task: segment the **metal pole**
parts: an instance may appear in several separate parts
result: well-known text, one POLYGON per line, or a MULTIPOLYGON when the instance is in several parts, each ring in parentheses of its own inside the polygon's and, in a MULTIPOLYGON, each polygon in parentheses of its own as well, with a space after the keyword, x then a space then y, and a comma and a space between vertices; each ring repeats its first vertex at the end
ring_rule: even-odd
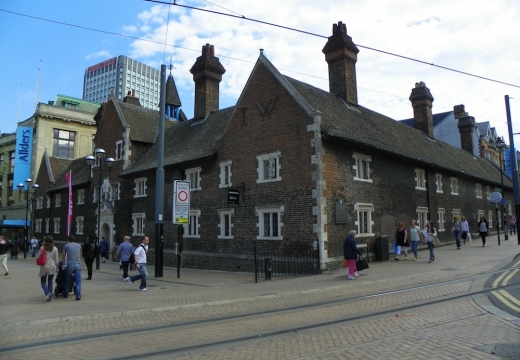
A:
POLYGON ((28 218, 28 213, 29 195, 28 197, 29 191, 29 184, 27 184, 28 189, 26 191, 26 209, 25 224, 23 237, 22 241, 24 250, 24 259, 26 259, 27 253, 27 244, 28 240, 26 234, 28 234, 27 228, 28 218))
POLYGON ((164 223, 163 217, 164 213, 164 170, 163 166, 164 150, 164 139, 165 113, 166 65, 162 64, 161 67, 160 94, 160 104, 159 123, 157 145, 158 143, 158 152, 157 156, 158 162, 156 173, 156 185, 155 208, 155 277, 163 277, 163 253, 164 239, 163 241, 164 223))
POLYGON ((180 278, 180 274, 181 256, 181 252, 183 248, 182 239, 182 225, 177 225, 178 233, 178 239, 177 258, 177 278, 180 278))
POLYGON ((496 215, 496 221, 497 231, 498 241, 498 245, 500 245, 500 236, 499 225, 500 220, 498 214, 498 205, 495 201, 496 215))
MULTIPOLYGON (((517 219, 519 218, 520 214, 520 190, 518 172, 518 166, 515 147, 514 144, 511 116, 509 102, 509 96, 505 94, 505 100, 507 120, 511 155, 510 157, 512 172, 513 187, 515 207, 515 214, 517 219)), ((517 226, 517 242, 520 246, 520 224, 517 220, 516 226, 517 226)))
POLYGON ((97 238, 96 243, 97 247, 96 264, 96 270, 100 270, 100 255, 99 251, 100 231, 100 218, 101 196, 101 167, 102 165, 101 158, 99 158, 99 162, 98 193, 98 211, 97 232, 97 238))
MULTIPOLYGON (((502 152, 502 148, 499 148, 500 163, 501 181, 501 190, 503 195, 505 195, 504 185, 503 178, 503 168, 504 164, 502 152)), ((504 226, 506 223, 505 219, 507 219, 507 217, 504 212, 505 208, 504 204, 501 203, 501 218, 500 220, 504 227, 504 236, 505 240, 508 240, 507 228, 504 226)), ((504 146, 504 143, 502 143, 502 146, 504 146)))

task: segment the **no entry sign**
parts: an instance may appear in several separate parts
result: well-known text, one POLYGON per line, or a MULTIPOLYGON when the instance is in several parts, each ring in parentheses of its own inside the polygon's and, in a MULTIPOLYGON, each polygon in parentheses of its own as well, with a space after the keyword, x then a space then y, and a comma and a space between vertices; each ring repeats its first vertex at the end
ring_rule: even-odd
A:
POLYGON ((189 213, 190 213, 190 181, 174 181, 173 198, 173 224, 188 224, 190 219, 189 213))

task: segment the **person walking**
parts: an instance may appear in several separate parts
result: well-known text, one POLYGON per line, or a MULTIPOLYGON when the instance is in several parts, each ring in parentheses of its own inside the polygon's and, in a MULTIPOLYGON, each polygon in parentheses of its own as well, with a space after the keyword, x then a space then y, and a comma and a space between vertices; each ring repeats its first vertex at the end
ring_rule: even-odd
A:
POLYGON ((470 230, 469 228, 469 224, 465 216, 462 216, 461 219, 460 224, 461 222, 461 237, 463 241, 464 246, 465 245, 467 240, 469 241, 469 237, 468 235, 470 230))
POLYGON ((0 262, 5 271, 5 275, 6 277, 9 273, 7 265, 7 259, 8 243, 4 240, 4 236, 0 234, 0 262))
POLYGON ((108 250, 108 245, 104 237, 103 236, 101 242, 100 240, 99 249, 100 255, 102 259, 103 263, 105 263, 109 249, 108 250))
POLYGON ((38 242, 39 243, 35 236, 33 235, 30 241, 31 251, 31 256, 34 257, 35 257, 36 250, 38 246, 38 242))
POLYGON ((40 266, 39 274, 41 281, 41 286, 44 292, 45 296, 45 301, 50 302, 52 299, 53 281, 54 277, 57 273, 58 267, 58 249, 54 245, 54 241, 52 236, 48 236, 43 246, 39 250, 38 257, 43 253, 45 253, 46 259, 46 264, 40 266))
POLYGON ((98 249, 97 245, 95 244, 95 240, 93 236, 89 236, 86 242, 83 244, 82 251, 85 263, 87 267, 88 276, 87 276, 86 280, 91 280, 92 278, 93 267, 93 263, 96 258, 98 249))
POLYGON ((461 238, 461 222, 459 216, 454 216, 454 218, 452 222, 452 233, 454 234, 456 242, 456 245, 457 249, 461 249, 460 236, 461 238))
POLYGON ((422 231, 423 236, 426 243, 428 247, 430 255, 429 262, 430 263, 434 261, 435 260, 434 251, 433 252, 434 246, 433 242, 437 234, 437 232, 434 226, 432 221, 428 221, 426 226, 422 231))
POLYGON ((20 241, 17 234, 15 237, 12 244, 11 251, 11 259, 18 259, 18 255, 20 243, 20 241))
POLYGON ((68 297, 70 279, 72 274, 74 274, 74 293, 76 297, 76 300, 81 300, 81 264, 80 260, 82 255, 82 247, 75 242, 75 236, 70 234, 67 238, 68 242, 63 248, 62 260, 62 264, 66 264, 66 277, 64 283, 63 297, 66 298, 68 297))
POLYGON ((397 261, 399 261, 399 257, 401 252, 401 248, 403 248, 404 256, 405 254, 404 260, 407 260, 407 251, 408 253, 407 247, 409 246, 408 237, 408 232, 403 223, 399 221, 398 226, 396 233, 397 253, 395 258, 393 258, 397 261))
POLYGON ((139 275, 136 275, 129 278, 130 287, 133 287, 134 282, 140 279, 141 283, 139 289, 141 291, 147 291, 146 285, 147 285, 146 281, 148 276, 146 265, 147 260, 146 256, 148 249, 149 239, 147 236, 143 236, 142 241, 133 253, 135 259, 136 267, 139 272, 139 275))
POLYGON ((508 217, 509 231, 510 235, 516 235, 516 225, 517 221, 516 217, 511 214, 510 213, 508 217))
POLYGON ((416 261, 418 258, 418 246, 419 242, 421 239, 422 235, 420 227, 417 224, 416 220, 412 220, 411 225, 409 231, 408 229, 409 233, 410 246, 412 251, 414 255, 413 261, 416 261))
POLYGON ((115 257, 116 259, 120 258, 121 264, 123 271, 123 281, 129 281, 128 273, 129 263, 130 256, 133 256, 134 248, 130 241, 130 236, 124 236, 123 241, 118 247, 115 257))
POLYGON ((482 247, 485 247, 486 239, 486 237, 488 233, 489 225, 485 217, 481 217, 478 224, 478 228, 480 235, 482 239, 482 247))
POLYGON ((355 239, 356 234, 357 234, 355 230, 351 230, 348 236, 345 240, 343 245, 344 259, 348 260, 349 268, 349 274, 347 277, 348 280, 355 280, 359 275, 356 268, 356 261, 357 255, 362 255, 362 253, 357 247, 355 239))

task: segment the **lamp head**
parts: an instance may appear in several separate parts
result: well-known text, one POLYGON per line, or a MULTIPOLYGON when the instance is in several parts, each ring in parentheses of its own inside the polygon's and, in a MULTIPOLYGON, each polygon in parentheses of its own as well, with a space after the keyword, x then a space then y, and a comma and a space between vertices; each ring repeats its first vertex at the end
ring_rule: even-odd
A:
POLYGON ((87 165, 92 166, 95 162, 95 157, 93 155, 89 155, 85 157, 85 161, 87 165))
POLYGON ((105 155, 105 151, 103 149, 99 148, 98 148, 93 152, 95 152, 95 156, 98 158, 103 158, 105 155))
POLYGON ((23 183, 19 183, 17 186, 17 187, 19 190, 23 190, 25 186, 23 183))
POLYGON ((28 184, 30 184, 32 181, 32 179, 29 178, 24 181, 28 184))
POLYGON ((115 161, 115 159, 110 157, 105 160, 106 164, 110 169, 115 161))

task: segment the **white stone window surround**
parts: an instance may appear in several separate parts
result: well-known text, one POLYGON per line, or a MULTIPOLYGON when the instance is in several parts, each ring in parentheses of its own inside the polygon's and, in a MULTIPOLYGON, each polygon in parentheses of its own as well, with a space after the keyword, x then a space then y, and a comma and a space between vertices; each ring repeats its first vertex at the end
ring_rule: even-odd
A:
POLYGON ((357 220, 353 224, 357 226, 358 237, 374 236, 373 227, 374 223, 372 219, 372 214, 374 210, 374 205, 367 203, 355 203, 354 206, 354 210, 356 213, 357 220))
POLYGON ((35 219, 35 232, 37 233, 41 233, 42 231, 41 232, 42 226, 42 220, 40 217, 39 219, 35 219))
POLYGON ((147 177, 144 177, 140 178, 134 179, 134 185, 135 183, 134 190, 134 198, 142 197, 146 197, 147 195, 146 191, 147 189, 147 177))
POLYGON ((220 179, 219 188, 224 188, 231 187, 232 185, 231 179, 232 171, 231 173, 232 166, 232 162, 231 160, 228 160, 220 162, 219 166, 220 170, 219 179, 220 179))
POLYGON ((255 207, 255 212, 258 217, 258 221, 257 226, 259 230, 256 240, 284 240, 281 231, 283 226, 282 217, 285 211, 285 205, 274 205, 272 206, 259 206, 255 207), (264 229, 265 221, 265 216, 268 216, 269 222, 269 229, 264 229))
POLYGON ((197 191, 202 190, 201 185, 202 180, 201 175, 201 167, 198 167, 194 168, 186 169, 185 174, 186 174, 185 179, 185 180, 190 182, 190 191, 197 191))
POLYGON ((36 209, 42 209, 43 207, 43 196, 39 196, 41 197, 37 197, 36 202, 36 209))
POLYGON ((439 193, 443 193, 442 180, 442 174, 438 173, 434 176, 436 176, 436 192, 439 193))
POLYGON ((371 164, 372 160, 370 156, 364 155, 365 154, 354 153, 353 156, 354 162, 353 166, 354 174, 354 180, 358 181, 362 181, 372 183, 372 168, 371 164))
POLYGON ((77 204, 84 204, 85 194, 85 190, 83 189, 79 189, 77 193, 77 204))
POLYGON ((184 232, 183 236, 186 238, 200 238, 200 224, 201 210, 190 210, 190 223, 188 224, 183 225, 184 227, 184 232))
POLYGON ((428 215, 429 211, 427 207, 417 207, 416 211, 418 219, 418 226, 422 229, 424 229, 426 227, 426 223, 428 218, 428 215))
POLYGON ((443 208, 439 208, 437 213, 438 215, 438 231, 445 231, 445 209, 443 208))
POLYGON ((479 183, 477 183, 476 186, 476 198, 482 198, 482 185, 479 183))
POLYGON ((116 142, 115 151, 115 160, 122 160, 123 158, 123 140, 120 140, 116 142))
POLYGON ((45 220, 45 233, 47 234, 49 233, 50 225, 50 220, 51 219, 47 218, 45 220))
POLYGON ((451 194, 454 195, 458 195, 458 179, 454 177, 451 177, 450 180, 451 194))
POLYGON ((76 234, 83 234, 84 217, 82 216, 80 217, 76 217, 76 234))
POLYGON ((219 232, 218 239, 234 239, 233 230, 232 232, 233 226, 232 217, 234 214, 234 208, 227 208, 225 209, 219 209, 218 211, 219 215, 219 219, 220 219, 218 227, 219 227, 219 232), (229 231, 228 235, 226 232, 226 224, 229 231))
POLYGON ((280 162, 281 154, 280 150, 256 156, 257 164, 257 183, 262 183, 273 182, 282 180, 281 173, 281 167, 282 169, 280 162), (268 174, 266 177, 266 171, 268 174), (268 168, 265 167, 268 166, 268 168))
POLYGON ((145 229, 145 224, 146 214, 144 213, 133 213, 132 216, 132 223, 133 221, 132 228, 132 235, 135 236, 140 236, 144 235, 145 229))
POLYGON ((420 190, 426 190, 426 179, 425 170, 423 169, 416 168, 415 171, 415 176, 416 184, 415 189, 420 190))
POLYGON ((490 230, 492 227, 493 229, 493 224, 496 220, 494 214, 494 212, 490 210, 488 212, 488 218, 487 218, 490 230))
POLYGON ((61 205, 61 194, 56 194, 55 197, 55 207, 60 207, 61 205))
POLYGON ((486 186, 486 199, 489 200, 490 200, 490 196, 491 192, 490 190, 490 186, 488 186, 490 185, 486 186))
POLYGON ((59 234, 60 232, 60 218, 55 218, 53 219, 54 223, 54 234, 59 234))

